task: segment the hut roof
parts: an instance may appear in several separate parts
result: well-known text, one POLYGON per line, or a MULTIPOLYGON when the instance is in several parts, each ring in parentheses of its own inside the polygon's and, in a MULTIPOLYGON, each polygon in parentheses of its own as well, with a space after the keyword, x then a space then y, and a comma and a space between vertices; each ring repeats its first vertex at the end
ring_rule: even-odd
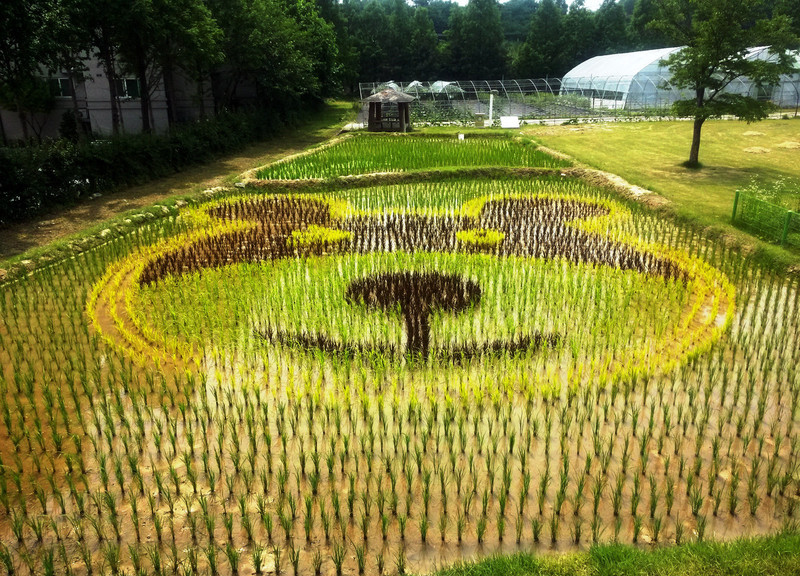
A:
POLYGON ((408 103, 414 101, 415 97, 391 88, 387 88, 370 96, 364 100, 365 102, 396 103, 408 103))

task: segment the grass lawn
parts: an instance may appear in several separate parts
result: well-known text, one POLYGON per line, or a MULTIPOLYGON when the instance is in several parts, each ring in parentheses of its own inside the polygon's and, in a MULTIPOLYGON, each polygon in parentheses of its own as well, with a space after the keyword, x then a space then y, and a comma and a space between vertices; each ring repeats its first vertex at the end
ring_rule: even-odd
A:
POLYGON ((791 148, 791 142, 800 142, 800 121, 792 119, 748 124, 736 121, 709 121, 704 125, 700 152, 701 170, 686 169, 682 164, 688 158, 692 127, 689 122, 651 122, 594 124, 548 127, 532 127, 525 130, 542 144, 565 153, 592 167, 617 174, 634 184, 650 189, 672 201, 676 215, 724 230, 746 244, 753 244, 755 249, 779 265, 795 265, 800 263, 800 252, 790 252, 752 238, 730 225, 733 198, 736 189, 747 186, 754 179, 769 184, 782 177, 800 180, 800 148, 791 148))
POLYGON ((476 576, 502 574, 508 576, 536 575, 541 576, 624 576, 630 575, 711 576, 755 574, 767 574, 784 575, 800 573, 800 536, 794 531, 774 536, 740 540, 724 543, 695 543, 647 550, 625 545, 606 545, 594 546, 587 552, 550 556, 540 556, 522 553, 510 556, 499 556, 472 563, 467 563, 440 570, 435 576, 476 576))

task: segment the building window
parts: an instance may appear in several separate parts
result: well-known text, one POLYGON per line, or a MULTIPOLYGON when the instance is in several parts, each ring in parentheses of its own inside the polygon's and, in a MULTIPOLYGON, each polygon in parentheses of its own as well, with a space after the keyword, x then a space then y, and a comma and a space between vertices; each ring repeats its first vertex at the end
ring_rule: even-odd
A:
POLYGON ((47 81, 51 94, 55 97, 68 98, 73 96, 73 87, 71 78, 48 78, 47 81))
POLYGON ((140 92, 139 82, 137 78, 116 78, 116 84, 117 96, 120 98, 139 98, 141 93, 140 92))

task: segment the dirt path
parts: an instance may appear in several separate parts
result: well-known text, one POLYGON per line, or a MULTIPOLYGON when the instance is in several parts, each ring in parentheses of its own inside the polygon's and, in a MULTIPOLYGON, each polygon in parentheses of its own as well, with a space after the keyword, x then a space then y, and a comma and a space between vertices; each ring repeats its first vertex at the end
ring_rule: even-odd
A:
POLYGON ((27 252, 70 237, 93 225, 135 209, 140 209, 171 197, 189 195, 211 187, 234 183, 239 175, 248 170, 271 162, 284 156, 297 153, 308 147, 334 136, 344 124, 343 113, 347 111, 345 106, 336 105, 309 124, 265 142, 254 144, 237 153, 206 164, 187 169, 171 176, 95 198, 70 208, 43 215, 23 223, 14 224, 0 229, 0 262, 27 252))

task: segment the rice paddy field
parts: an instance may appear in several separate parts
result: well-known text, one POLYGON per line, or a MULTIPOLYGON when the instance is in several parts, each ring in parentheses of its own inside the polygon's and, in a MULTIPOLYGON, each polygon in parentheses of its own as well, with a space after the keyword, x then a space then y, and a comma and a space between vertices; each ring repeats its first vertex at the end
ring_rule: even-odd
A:
POLYGON ((421 574, 458 561, 520 551, 571 551, 610 541, 649 547, 772 534, 794 524, 800 498, 798 281, 770 273, 726 247, 626 202, 609 191, 562 173, 564 166, 523 141, 359 135, 259 170, 260 181, 186 207, 180 214, 0 285, 0 574, 421 574), (542 175, 438 179, 426 171, 466 167, 538 167, 542 175), (403 171, 419 173, 400 182, 308 182, 289 187, 272 181, 403 171))

